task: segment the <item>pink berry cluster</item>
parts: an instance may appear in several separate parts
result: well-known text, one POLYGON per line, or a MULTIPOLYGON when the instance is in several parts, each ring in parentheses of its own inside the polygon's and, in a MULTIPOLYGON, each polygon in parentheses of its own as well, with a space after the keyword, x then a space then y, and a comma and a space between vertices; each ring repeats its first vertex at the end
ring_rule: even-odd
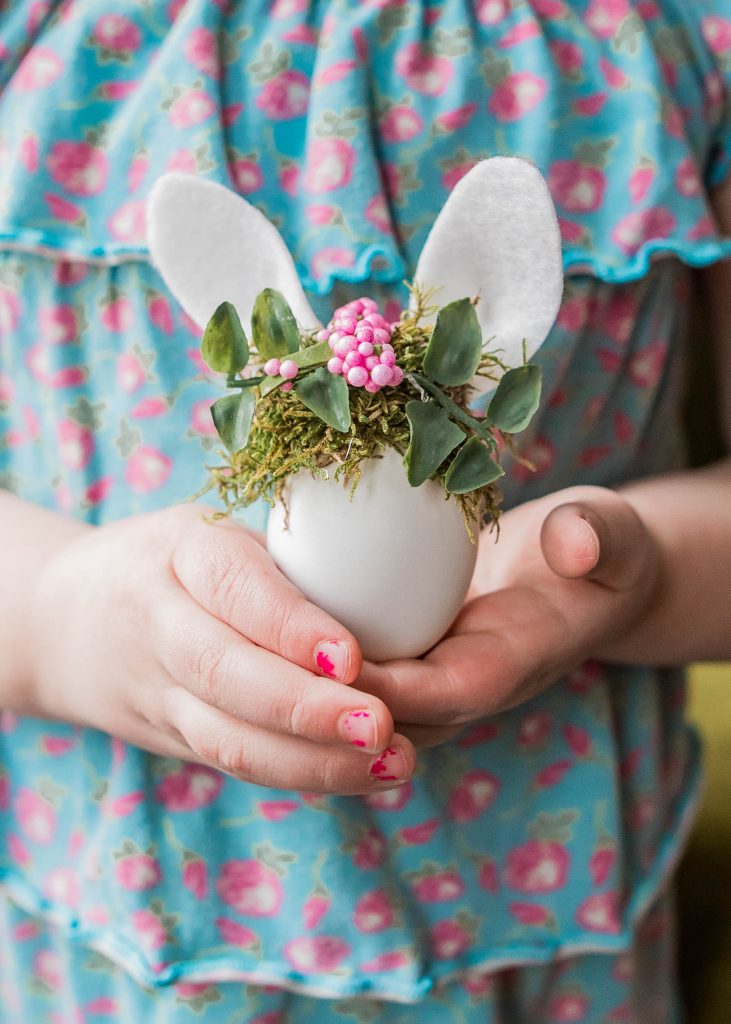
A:
POLYGON ((296 377, 299 371, 297 364, 291 359, 280 360, 277 358, 271 358, 264 364, 263 371, 265 375, 272 376, 280 376, 284 378, 284 382, 279 388, 284 391, 293 389, 293 381, 296 377))
POLYGON ((386 386, 398 386, 404 378, 403 370, 397 365, 394 349, 391 344, 392 327, 379 312, 376 302, 370 298, 364 297, 352 301, 336 310, 330 323, 317 334, 318 341, 328 341, 333 354, 326 366, 331 373, 343 376, 352 387, 364 387, 366 391, 374 393, 386 386))

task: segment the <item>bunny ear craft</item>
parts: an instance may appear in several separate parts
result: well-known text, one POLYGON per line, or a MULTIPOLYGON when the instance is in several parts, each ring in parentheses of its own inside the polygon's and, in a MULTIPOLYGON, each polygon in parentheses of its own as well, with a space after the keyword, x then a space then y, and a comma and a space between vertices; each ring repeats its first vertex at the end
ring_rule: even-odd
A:
POLYGON ((315 329, 321 325, 307 301, 291 256, 277 229, 261 212, 226 187, 191 175, 171 173, 161 177, 151 191, 147 206, 148 241, 153 262, 187 314, 203 329, 220 302, 228 301, 234 304, 246 331, 250 331, 250 318, 256 297, 265 287, 282 291, 303 330, 315 329))
MULTIPOLYGON (((541 346, 553 324, 560 306, 563 287, 561 240, 556 214, 546 182, 534 164, 520 158, 498 157, 480 162, 457 183, 434 224, 424 246, 416 268, 415 281, 423 290, 435 288, 435 300, 441 306, 456 299, 479 295, 476 310, 486 345, 495 350, 509 367, 522 364, 524 353, 527 359, 541 346)), ((472 381, 479 393, 493 390, 497 383, 478 376, 472 381)))

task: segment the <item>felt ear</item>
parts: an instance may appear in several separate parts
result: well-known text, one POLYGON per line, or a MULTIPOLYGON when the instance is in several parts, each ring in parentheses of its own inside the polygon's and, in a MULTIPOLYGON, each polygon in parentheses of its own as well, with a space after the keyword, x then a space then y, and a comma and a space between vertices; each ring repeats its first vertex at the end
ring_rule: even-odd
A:
MULTIPOLYGON (((476 308, 486 346, 497 351, 508 367, 522 364, 524 340, 526 357, 530 357, 544 341, 556 318, 562 297, 563 279, 560 230, 548 186, 538 169, 527 160, 497 156, 477 164, 455 186, 433 226, 419 258, 414 279, 423 289, 436 288, 434 299, 440 306, 459 298, 480 295, 476 308)), ((493 390, 496 384, 476 377, 474 383, 479 393, 493 390)))
POLYGON ((147 204, 147 233, 152 260, 171 290, 190 317, 203 329, 218 305, 226 299, 236 307, 245 329, 250 333, 250 317, 256 296, 264 288, 271 287, 283 293, 301 327, 307 330, 320 326, 305 296, 291 256, 278 231, 261 212, 229 189, 216 183, 181 173, 171 173, 160 177, 151 191, 147 204))

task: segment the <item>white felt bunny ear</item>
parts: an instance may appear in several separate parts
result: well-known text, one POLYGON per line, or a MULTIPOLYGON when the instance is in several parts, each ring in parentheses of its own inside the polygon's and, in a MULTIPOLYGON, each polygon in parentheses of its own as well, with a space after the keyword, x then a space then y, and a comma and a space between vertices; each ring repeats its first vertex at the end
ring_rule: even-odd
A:
MULTIPOLYGON (((421 254, 413 280, 423 289, 435 288, 434 302, 441 306, 458 298, 480 295, 476 310, 487 347, 497 350, 508 367, 522 365, 524 340, 526 357, 530 357, 544 341, 553 324, 561 302, 563 283, 561 238, 554 206, 545 180, 533 163, 518 158, 496 157, 480 162, 458 182, 432 227, 421 254)), ((479 377, 473 381, 479 392, 491 391, 496 384, 479 377)))
POLYGON ((171 173, 161 177, 151 191, 147 205, 147 231, 152 260, 171 290, 190 317, 203 329, 219 304, 227 300, 236 307, 245 329, 250 333, 250 317, 257 294, 265 288, 274 288, 283 293, 301 327, 307 331, 321 326, 307 301, 290 254, 278 231, 261 212, 226 187, 191 175, 171 173))

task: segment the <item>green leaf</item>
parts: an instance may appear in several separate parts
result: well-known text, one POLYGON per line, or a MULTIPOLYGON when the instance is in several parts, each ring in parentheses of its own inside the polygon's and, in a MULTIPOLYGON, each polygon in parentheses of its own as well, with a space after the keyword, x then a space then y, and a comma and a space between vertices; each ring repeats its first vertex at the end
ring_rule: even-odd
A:
POLYGON ((475 309, 468 297, 446 304, 438 313, 436 324, 426 351, 423 365, 424 373, 433 380, 448 386, 458 386, 468 383, 476 372, 482 353, 482 334, 475 309))
POLYGON ((279 291, 266 287, 256 298, 251 318, 253 343, 262 360, 285 357, 297 351, 300 345, 300 333, 294 315, 285 298, 279 291))
POLYGON ((228 395, 215 401, 211 407, 211 415, 219 437, 230 452, 234 453, 246 447, 255 407, 255 396, 251 390, 247 389, 237 394, 228 395))
MULTIPOLYGON (((317 364, 327 362, 332 355, 332 351, 327 340, 314 345, 303 348, 289 356, 301 370, 317 364)), ((280 376, 264 378, 260 386, 260 393, 262 397, 280 385, 285 380, 280 376)))
POLYGON ((410 443, 404 458, 409 484, 415 487, 419 486, 432 476, 444 460, 465 438, 463 431, 451 421, 445 410, 434 401, 423 402, 418 400, 413 400, 406 404, 406 412, 410 425, 410 443))
POLYGON ((491 423, 506 433, 516 433, 526 428, 538 408, 541 394, 541 370, 536 364, 529 364, 508 370, 501 379, 496 391, 487 408, 487 417, 491 423))
POLYGON ((201 354, 203 359, 212 370, 232 376, 245 367, 249 358, 249 350, 246 336, 235 308, 230 302, 222 302, 208 321, 201 343, 201 354))
POLYGON ((294 385, 294 391, 305 406, 313 412, 328 425, 341 432, 349 432, 351 420, 348 385, 344 378, 331 373, 325 367, 321 367, 294 385))
POLYGON ((454 494, 464 494, 489 484, 504 475, 504 470, 491 456, 489 449, 477 438, 473 437, 466 441, 457 454, 445 476, 445 486, 447 491, 454 494))

